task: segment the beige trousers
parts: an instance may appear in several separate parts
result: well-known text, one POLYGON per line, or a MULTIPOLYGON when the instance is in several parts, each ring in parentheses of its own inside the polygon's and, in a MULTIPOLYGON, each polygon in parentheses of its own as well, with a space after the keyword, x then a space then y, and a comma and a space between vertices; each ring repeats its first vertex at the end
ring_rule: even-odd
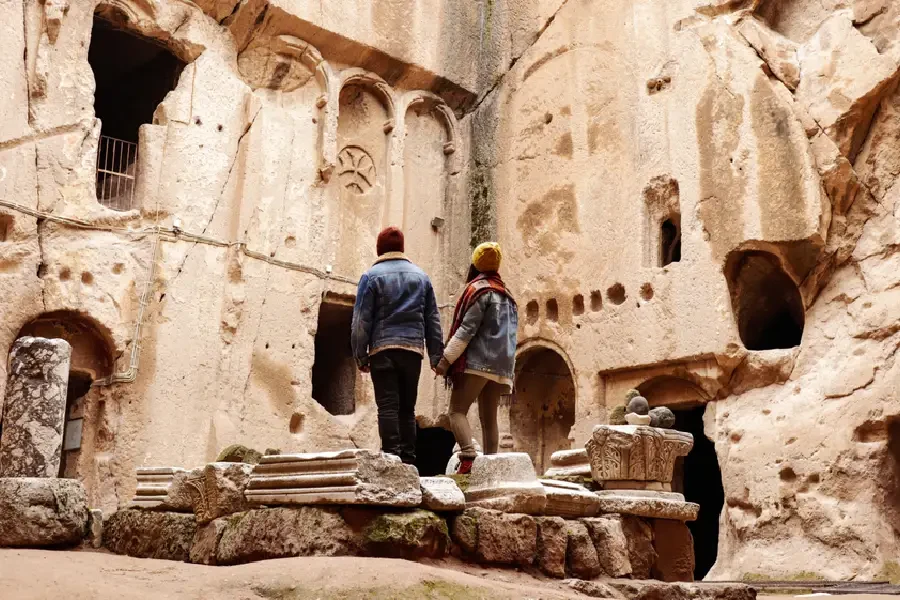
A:
POLYGON ((499 437, 497 416, 500 397, 509 390, 507 386, 471 373, 464 373, 454 377, 450 406, 450 423, 455 437, 461 449, 459 457, 473 459, 477 456, 473 441, 471 427, 468 421, 467 414, 473 402, 477 399, 479 416, 483 435, 483 450, 485 454, 494 454, 498 451, 499 437))

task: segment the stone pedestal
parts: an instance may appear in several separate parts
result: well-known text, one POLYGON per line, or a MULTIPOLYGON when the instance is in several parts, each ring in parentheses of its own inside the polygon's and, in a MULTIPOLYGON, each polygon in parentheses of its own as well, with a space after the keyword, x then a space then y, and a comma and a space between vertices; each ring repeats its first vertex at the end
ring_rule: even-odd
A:
POLYGON ((478 507, 499 510, 505 512, 531 514, 542 514, 547 504, 547 497, 543 486, 538 480, 529 455, 525 453, 501 453, 499 454, 478 456, 474 461, 467 488, 464 492, 467 508, 478 507))
POLYGON ((0 477, 55 477, 59 475, 71 350, 70 345, 65 340, 24 337, 14 342, 9 358, 9 367, 2 420, 3 430, 0 439, 0 477))
POLYGON ((675 460, 686 455, 693 446, 693 438, 691 434, 674 430, 632 425, 620 426, 599 425, 594 428, 592 437, 586 445, 593 479, 605 488, 598 492, 601 513, 616 513, 651 518, 669 519, 683 521, 696 519, 699 506, 692 503, 686 503, 682 495, 670 492, 675 460))
POLYGON ((335 452, 265 456, 254 468, 245 492, 246 499, 250 504, 275 505, 355 504, 410 507, 419 505, 422 500, 419 477, 415 467, 403 464, 396 456, 365 450, 354 449, 335 452))

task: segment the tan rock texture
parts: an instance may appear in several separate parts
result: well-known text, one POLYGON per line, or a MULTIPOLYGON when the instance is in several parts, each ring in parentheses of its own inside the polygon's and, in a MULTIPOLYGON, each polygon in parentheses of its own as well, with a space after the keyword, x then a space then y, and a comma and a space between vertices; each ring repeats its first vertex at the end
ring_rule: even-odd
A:
POLYGON ((0 478, 0 547, 60 547, 78 545, 87 534, 90 517, 83 485, 78 481, 50 478, 15 477, 11 478, 0 478))
MULTIPOLYGON (((131 499, 137 466, 204 466, 233 444, 292 453, 379 448, 370 378, 353 370, 343 342, 358 277, 372 263, 377 230, 392 223, 406 229, 409 256, 431 274, 446 327, 475 243, 496 238, 504 249, 503 275, 521 308, 516 402, 504 402, 498 417, 505 451, 525 452, 543 473, 555 451, 579 451, 631 389, 676 413, 676 429, 694 418, 695 457, 714 451, 700 476, 722 485, 723 507, 698 499, 710 539, 694 539, 696 549, 716 548, 710 577, 734 579, 753 572, 783 578, 804 570, 830 579, 875 578, 900 552, 897 476, 900 405, 896 391, 898 225, 900 12, 896 2, 823 0, 778 2, 545 0, 476 2, 393 0, 360 11, 354 2, 111 0, 0 3, 0 86, 5 94, 0 130, 0 351, 5 357, 21 337, 63 338, 72 346, 71 374, 97 383, 68 407, 64 429, 81 419, 81 443, 61 453, 61 468, 84 483, 90 505, 110 513, 131 499), (138 55, 103 43, 105 24, 144 40, 179 64, 129 134, 138 157, 121 168, 118 181, 133 181, 134 194, 110 193, 96 167, 116 118, 102 108, 112 90, 135 90, 139 77, 110 86, 104 58, 138 55)), ((417 416, 434 424, 446 419, 447 391, 431 377, 421 377, 417 416)), ((0 360, 0 390, 11 379, 6 360, 0 360)))
POLYGON ((135 508, 127 508, 116 511, 104 522, 103 539, 103 546, 114 553, 143 558, 152 558, 181 561, 188 561, 194 536, 197 530, 197 522, 192 514, 158 511, 135 508))

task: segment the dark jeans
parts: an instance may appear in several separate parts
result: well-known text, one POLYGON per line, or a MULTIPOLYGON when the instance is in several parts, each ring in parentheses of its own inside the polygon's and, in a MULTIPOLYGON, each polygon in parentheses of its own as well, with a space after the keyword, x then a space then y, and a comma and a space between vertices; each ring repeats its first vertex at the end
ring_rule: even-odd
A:
POLYGON ((373 382, 378 413, 378 424, 383 452, 399 456, 403 462, 410 464, 415 463, 416 433, 415 407, 422 362, 422 356, 412 351, 396 349, 380 351, 370 357, 371 377, 373 382))

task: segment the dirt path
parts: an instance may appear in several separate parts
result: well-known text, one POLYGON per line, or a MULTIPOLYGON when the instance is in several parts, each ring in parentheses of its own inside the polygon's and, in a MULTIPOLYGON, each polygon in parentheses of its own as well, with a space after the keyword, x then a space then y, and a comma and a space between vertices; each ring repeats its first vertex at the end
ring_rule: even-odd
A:
POLYGON ((375 558, 290 558, 230 567, 208 567, 170 561, 139 559, 98 552, 77 552, 0 549, 0 598, 7 600, 152 600, 172 599, 233 600, 334 600, 366 599, 377 600, 410 599, 459 600, 465 599, 504 600, 542 599, 547 600, 586 598, 569 590, 560 582, 542 580, 514 571, 481 569, 453 563, 447 568, 399 560, 375 558))

